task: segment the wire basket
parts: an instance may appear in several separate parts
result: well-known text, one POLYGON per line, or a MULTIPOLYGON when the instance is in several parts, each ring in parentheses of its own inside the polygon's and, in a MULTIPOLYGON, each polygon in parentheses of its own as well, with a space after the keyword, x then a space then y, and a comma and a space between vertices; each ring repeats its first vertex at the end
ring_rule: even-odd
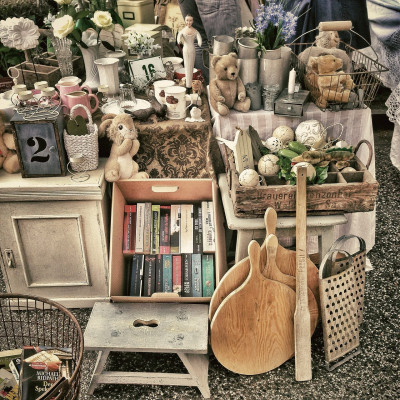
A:
POLYGON ((47 346, 65 348, 72 348, 72 374, 70 378, 59 384, 55 390, 51 388, 41 395, 37 400, 47 400, 51 399, 60 400, 66 399, 71 400, 77 399, 79 394, 84 343, 82 331, 78 322, 71 312, 61 305, 51 300, 40 297, 20 294, 0 294, 0 348, 4 350, 21 349, 25 346, 47 346))
POLYGON ((369 107, 375 97, 381 84, 380 75, 389 70, 377 61, 373 59, 346 43, 342 41, 339 44, 339 48, 344 50, 350 59, 350 71, 345 71, 344 74, 349 82, 350 78, 354 85, 353 89, 348 88, 342 83, 340 84, 341 88, 337 91, 338 81, 338 73, 322 75, 329 84, 321 93, 318 83, 318 78, 322 76, 318 74, 315 70, 308 66, 298 57, 299 49, 306 47, 306 51, 312 47, 313 43, 296 43, 291 45, 292 51, 292 63, 298 75, 298 79, 305 89, 309 90, 311 99, 321 110, 325 110, 338 111, 342 109, 349 109, 369 107))

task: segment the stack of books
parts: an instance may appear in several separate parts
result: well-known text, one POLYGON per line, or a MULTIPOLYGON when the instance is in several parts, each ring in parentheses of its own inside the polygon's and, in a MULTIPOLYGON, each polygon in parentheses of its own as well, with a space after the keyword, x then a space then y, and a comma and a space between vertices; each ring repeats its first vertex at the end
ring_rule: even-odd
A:
POLYGON ((186 204, 155 205, 149 202, 125 205, 123 241, 123 254, 133 256, 127 257, 126 274, 126 294, 130 296, 150 296, 156 292, 172 292, 185 297, 210 297, 213 293, 215 286, 215 264, 214 260, 215 244, 215 226, 213 201, 202 201, 202 203, 186 204))

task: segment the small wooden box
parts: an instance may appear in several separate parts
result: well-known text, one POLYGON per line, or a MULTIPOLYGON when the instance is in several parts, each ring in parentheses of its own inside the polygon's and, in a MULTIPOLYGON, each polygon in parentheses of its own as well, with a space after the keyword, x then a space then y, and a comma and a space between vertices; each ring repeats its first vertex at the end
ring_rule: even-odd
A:
POLYGON ((17 79, 19 85, 25 83, 28 89, 32 89, 34 87, 34 83, 38 81, 47 81, 50 87, 54 87, 61 77, 61 73, 57 62, 57 66, 36 64, 33 67, 33 63, 26 61, 22 63, 15 66, 21 73, 17 79))
POLYGON ((287 89, 286 87, 275 101, 274 106, 274 114, 277 114, 287 116, 299 117, 303 115, 303 108, 306 101, 309 95, 309 91, 305 90, 301 90, 293 94, 292 98, 289 98, 287 89))
MULTIPOLYGON (((307 185, 307 215, 324 215, 374 211, 379 184, 357 156, 350 162, 352 167, 356 169, 356 172, 346 173, 340 173, 332 162, 329 168, 326 183, 319 185, 307 185)), ((228 185, 234 208, 234 216, 245 218, 263 217, 267 208, 272 207, 281 215, 295 215, 296 209, 296 186, 287 184, 276 176, 264 177, 266 185, 251 187, 244 187, 239 184, 233 153, 225 147, 226 151, 225 157, 228 185)))
POLYGON ((126 256, 122 253, 123 237, 124 205, 129 204, 134 204, 138 202, 150 202, 154 204, 167 205, 174 204, 195 203, 207 200, 213 200, 215 220, 215 236, 216 250, 214 255, 215 269, 215 285, 217 285, 227 270, 225 244, 225 235, 223 225, 223 214, 221 201, 216 183, 211 179, 150 179, 146 180, 119 180, 113 184, 111 215, 110 248, 110 296, 113 301, 120 302, 171 302, 194 303, 206 303, 210 302, 210 297, 181 297, 173 293, 156 293, 151 297, 136 297, 124 295, 126 286, 125 273, 126 256))

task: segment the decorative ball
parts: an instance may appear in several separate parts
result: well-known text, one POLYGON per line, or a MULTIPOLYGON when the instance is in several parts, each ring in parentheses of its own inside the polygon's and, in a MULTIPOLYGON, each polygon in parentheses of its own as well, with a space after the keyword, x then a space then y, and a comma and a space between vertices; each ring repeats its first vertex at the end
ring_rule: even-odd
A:
POLYGON ((341 172, 343 173, 356 172, 357 170, 355 168, 351 167, 346 167, 342 169, 341 172))
POLYGON ((308 162, 300 162, 298 163, 297 163, 292 167, 291 172, 294 172, 296 175, 297 177, 297 171, 299 167, 306 167, 307 169, 307 178, 311 180, 313 180, 314 179, 316 175, 316 171, 313 165, 308 162))
POLYGON ((259 185, 259 176, 257 172, 255 170, 251 169, 244 169, 239 176, 239 183, 241 186, 252 187, 259 185))
POLYGON ((276 153, 277 152, 281 149, 283 148, 283 144, 281 140, 281 139, 275 137, 271 137, 264 141, 265 148, 266 146, 272 153, 276 153))
POLYGON ((346 141, 342 140, 341 140, 337 142, 335 146, 339 148, 345 148, 349 147, 349 145, 346 141))
POLYGON ((282 125, 282 126, 277 127, 273 132, 272 136, 277 138, 281 140, 284 146, 287 143, 294 140, 294 132, 290 127, 282 125))
POLYGON ((193 107, 190 112, 191 117, 194 119, 200 119, 201 117, 201 110, 197 107, 193 107))
POLYGON ((322 123, 316 120, 308 120, 300 123, 296 129, 295 134, 297 141, 305 145, 312 146, 316 142, 321 139, 326 140, 327 133, 322 123))
POLYGON ((261 157, 258 162, 258 171, 261 175, 266 176, 272 176, 277 174, 280 168, 278 164, 279 159, 276 155, 270 154, 268 154, 261 157))

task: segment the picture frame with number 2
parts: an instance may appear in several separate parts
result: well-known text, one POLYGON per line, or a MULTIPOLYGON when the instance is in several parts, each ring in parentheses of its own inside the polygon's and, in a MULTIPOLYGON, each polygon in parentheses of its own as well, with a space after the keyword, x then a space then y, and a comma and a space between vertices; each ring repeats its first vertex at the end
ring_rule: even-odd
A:
POLYGON ((129 60, 129 71, 133 85, 134 85, 135 91, 140 92, 144 92, 147 84, 151 79, 157 79, 166 77, 166 72, 160 56, 156 56, 147 58, 135 60, 129 60))

